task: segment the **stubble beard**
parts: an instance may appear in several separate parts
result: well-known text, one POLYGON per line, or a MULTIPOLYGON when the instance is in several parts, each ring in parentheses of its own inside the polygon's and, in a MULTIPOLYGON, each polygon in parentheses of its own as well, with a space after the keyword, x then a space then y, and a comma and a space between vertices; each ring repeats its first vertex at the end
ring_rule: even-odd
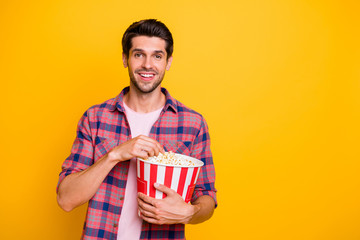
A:
POLYGON ((159 77, 155 82, 151 83, 147 83, 143 84, 137 81, 136 80, 134 74, 130 72, 130 68, 129 70, 129 74, 131 82, 138 91, 144 94, 147 94, 152 92, 161 84, 164 77, 164 75, 160 76, 159 77))

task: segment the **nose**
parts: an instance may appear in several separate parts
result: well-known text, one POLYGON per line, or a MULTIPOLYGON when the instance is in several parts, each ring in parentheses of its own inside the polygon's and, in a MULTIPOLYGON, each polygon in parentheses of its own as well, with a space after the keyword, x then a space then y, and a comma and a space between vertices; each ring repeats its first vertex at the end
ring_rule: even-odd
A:
POLYGON ((142 66, 143 64, 143 68, 147 69, 151 69, 152 68, 152 64, 150 56, 148 56, 144 58, 143 62, 142 66))

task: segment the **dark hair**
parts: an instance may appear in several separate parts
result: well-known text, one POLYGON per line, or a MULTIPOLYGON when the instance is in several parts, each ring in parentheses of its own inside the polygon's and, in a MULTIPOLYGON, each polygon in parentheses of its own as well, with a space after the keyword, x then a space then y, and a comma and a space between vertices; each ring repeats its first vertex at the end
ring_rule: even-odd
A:
POLYGON ((160 22, 155 19, 145 19, 131 24, 125 32, 122 39, 122 43, 123 53, 129 58, 129 52, 132 46, 132 38, 139 36, 158 37, 166 41, 166 46, 165 48, 167 53, 167 58, 171 57, 173 50, 173 39, 171 33, 164 23, 160 22))

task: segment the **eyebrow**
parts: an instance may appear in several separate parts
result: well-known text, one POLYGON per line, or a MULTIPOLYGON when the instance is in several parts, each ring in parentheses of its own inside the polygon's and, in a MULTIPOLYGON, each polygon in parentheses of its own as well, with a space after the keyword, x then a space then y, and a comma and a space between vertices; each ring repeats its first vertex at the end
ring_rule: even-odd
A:
MULTIPOLYGON (((144 50, 139 48, 136 48, 131 51, 133 52, 144 52, 144 50)), ((154 53, 160 53, 165 55, 165 52, 161 50, 155 50, 154 53)))

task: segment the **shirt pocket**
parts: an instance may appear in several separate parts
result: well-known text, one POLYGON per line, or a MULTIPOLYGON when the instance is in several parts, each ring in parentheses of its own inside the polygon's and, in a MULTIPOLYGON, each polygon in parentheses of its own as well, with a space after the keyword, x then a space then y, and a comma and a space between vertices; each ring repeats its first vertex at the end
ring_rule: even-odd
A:
POLYGON ((172 152, 181 154, 189 156, 191 155, 191 149, 190 151, 191 146, 191 142, 187 141, 186 142, 180 141, 172 141, 166 140, 168 141, 163 141, 162 144, 166 152, 172 151, 172 152))
POLYGON ((96 142, 98 143, 95 145, 94 152, 94 160, 96 161, 102 157, 110 151, 110 150, 119 145, 119 140, 115 139, 101 138, 97 137, 96 142))

